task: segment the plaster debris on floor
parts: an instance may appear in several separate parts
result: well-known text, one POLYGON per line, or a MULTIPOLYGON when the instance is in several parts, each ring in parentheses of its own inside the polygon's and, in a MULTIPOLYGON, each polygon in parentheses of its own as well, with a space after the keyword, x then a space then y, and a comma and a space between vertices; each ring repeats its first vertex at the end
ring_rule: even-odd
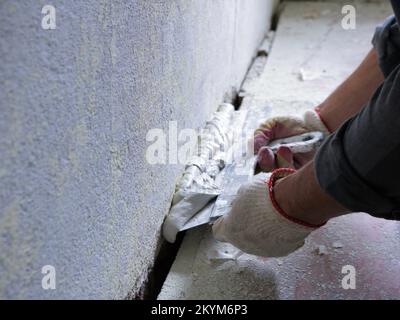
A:
MULTIPOLYGON (((305 246, 285 258, 262 258, 242 253, 231 245, 218 242, 213 238, 210 227, 206 225, 187 231, 179 252, 159 295, 158 299, 386 299, 397 298, 400 291, 400 238, 400 226, 398 222, 374 218, 362 213, 356 213, 334 219, 308 236, 305 246), (357 285, 355 290, 343 290, 342 281, 348 266, 353 266, 357 273, 357 285)), ((370 48, 371 38, 376 25, 391 12, 390 3, 357 2, 357 34, 343 29, 338 19, 342 4, 333 2, 287 2, 281 15, 268 58, 264 54, 257 57, 253 64, 257 71, 248 71, 255 76, 246 79, 243 85, 241 110, 248 111, 243 130, 253 130, 261 119, 276 115, 297 114, 317 105, 344 80, 361 61, 370 48)))

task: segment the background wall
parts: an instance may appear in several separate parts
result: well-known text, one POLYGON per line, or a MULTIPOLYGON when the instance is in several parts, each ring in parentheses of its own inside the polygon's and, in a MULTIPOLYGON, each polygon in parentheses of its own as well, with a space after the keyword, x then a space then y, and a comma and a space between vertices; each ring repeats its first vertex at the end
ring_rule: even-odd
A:
POLYGON ((121 1, 76 0, 17 1, 5 0, 0 3, 0 298, 123 298, 138 291, 152 265, 162 222, 169 207, 176 180, 183 168, 179 165, 150 165, 145 161, 146 133, 153 128, 167 129, 169 120, 177 120, 179 128, 200 128, 232 86, 238 88, 269 24, 274 0, 139 0, 121 1), (41 8, 49 3, 56 8, 56 30, 43 30, 41 8), (56 267, 56 290, 43 290, 41 269, 45 264, 56 267))

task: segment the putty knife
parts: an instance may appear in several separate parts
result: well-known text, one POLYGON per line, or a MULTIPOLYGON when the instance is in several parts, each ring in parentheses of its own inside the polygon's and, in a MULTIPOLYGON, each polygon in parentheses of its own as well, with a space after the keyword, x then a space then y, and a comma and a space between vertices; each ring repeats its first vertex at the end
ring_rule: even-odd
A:
MULTIPOLYGON (((241 185, 251 180, 255 173, 257 162, 257 156, 252 156, 239 163, 228 164, 222 171, 223 177, 223 190, 219 196, 211 201, 191 219, 185 224, 181 231, 190 229, 208 223, 212 223, 218 218, 228 213, 239 189, 241 185)), ((294 153, 303 153, 315 150, 320 146, 324 138, 324 134, 321 132, 315 131, 295 136, 281 139, 276 139, 269 144, 269 147, 275 152, 282 146, 286 146, 294 153)))

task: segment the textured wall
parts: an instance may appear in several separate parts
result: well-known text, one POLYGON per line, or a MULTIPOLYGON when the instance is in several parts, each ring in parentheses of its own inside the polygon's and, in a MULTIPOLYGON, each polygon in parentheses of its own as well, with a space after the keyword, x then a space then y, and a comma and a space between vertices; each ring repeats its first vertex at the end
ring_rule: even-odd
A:
POLYGON ((168 128, 168 121, 177 120, 179 128, 201 127, 231 86, 238 87, 269 24, 273 0, 198 0, 62 1, 2 0, 0 5, 0 298, 122 298, 137 291, 151 266, 163 219, 168 210, 175 182, 182 169, 179 165, 156 166, 147 164, 144 156, 148 143, 145 138, 150 128, 168 128), (44 31, 41 26, 41 9, 46 3, 55 6, 57 29, 44 31), (41 267, 48 264, 56 268, 56 290, 43 290, 41 286, 41 267))

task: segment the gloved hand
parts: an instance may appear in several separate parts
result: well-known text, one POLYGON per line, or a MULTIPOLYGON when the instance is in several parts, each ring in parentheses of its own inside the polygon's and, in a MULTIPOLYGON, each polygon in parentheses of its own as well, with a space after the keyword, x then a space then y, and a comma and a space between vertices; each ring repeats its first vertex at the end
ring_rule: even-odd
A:
POLYGON ((262 173, 255 176, 253 181, 244 185, 240 188, 236 197, 232 204, 232 208, 229 214, 218 219, 213 226, 213 231, 214 237, 218 240, 231 243, 238 248, 247 253, 261 256, 274 257, 281 257, 289 254, 302 246, 306 237, 314 230, 320 226, 311 225, 291 217, 284 213, 274 199, 273 192, 273 187, 276 180, 295 171, 292 169, 278 169, 271 173, 262 173))
POLYGON ((268 119, 261 124, 254 134, 254 150, 255 154, 258 154, 258 164, 262 171, 268 172, 273 170, 274 168, 285 167, 293 168, 297 169, 301 167, 313 158, 315 152, 301 153, 293 154, 290 149, 286 147, 282 147, 278 149, 275 156, 271 149, 267 145, 272 141, 276 139, 289 137, 313 131, 320 131, 327 136, 331 133, 330 132, 323 122, 319 114, 318 109, 306 111, 302 117, 288 116, 275 117, 268 119))

